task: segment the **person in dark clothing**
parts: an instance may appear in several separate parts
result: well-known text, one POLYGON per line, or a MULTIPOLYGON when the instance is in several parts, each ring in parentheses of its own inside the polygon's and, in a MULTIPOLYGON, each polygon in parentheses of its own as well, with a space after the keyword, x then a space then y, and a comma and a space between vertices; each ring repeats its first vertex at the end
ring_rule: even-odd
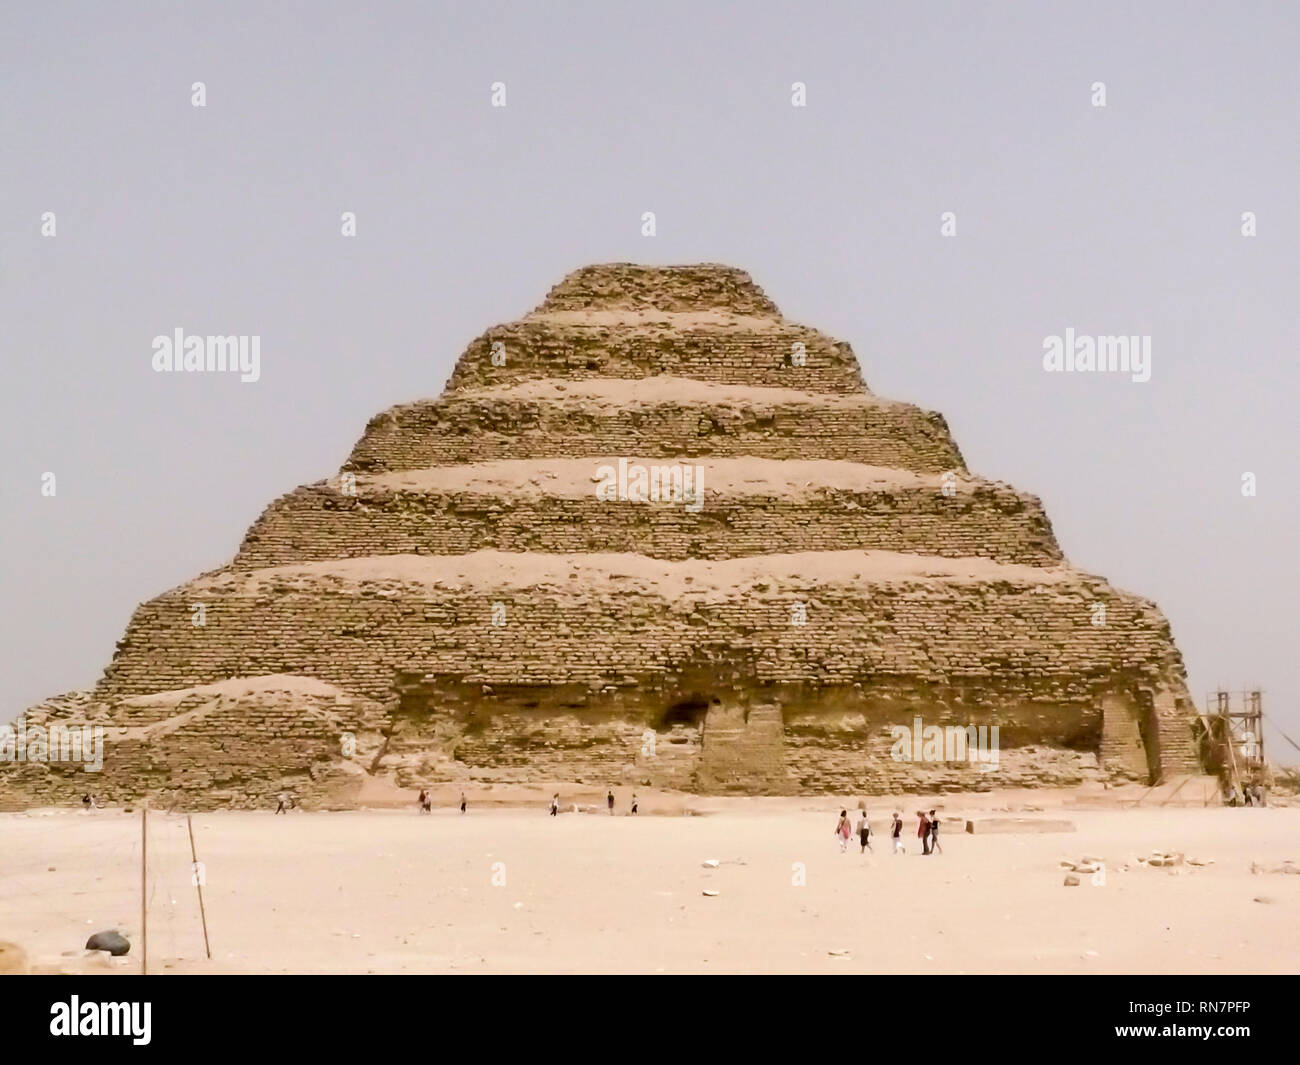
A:
POLYGON ((463 791, 460 796, 460 801, 459 808, 461 813, 464 814, 467 808, 467 804, 465 796, 463 791))
POLYGON ((553 817, 558 816, 559 806, 559 796, 558 792, 553 795, 550 806, 549 814, 553 817))
POLYGON ((869 821, 865 809, 863 809, 857 825, 857 830, 860 842, 860 853, 864 853, 871 848, 869 840, 871 831, 869 821))
POLYGON ((901 834, 903 827, 903 823, 898 812, 894 812, 891 827, 892 854, 905 853, 905 848, 901 841, 901 834))
POLYGON ((638 800, 635 792, 632 797, 630 811, 632 815, 637 815, 639 807, 638 800))
POLYGON ((609 789, 607 795, 607 804, 610 815, 614 816, 615 797, 612 789, 609 789))
POLYGON ((419 794, 418 801, 419 812, 424 813, 431 813, 431 800, 426 790, 422 788, 419 794))
POLYGON ((934 810, 929 811, 930 835, 930 853, 942 852, 939 842, 939 820, 936 815, 934 810))
POLYGON ((928 855, 931 853, 930 848, 930 823, 928 818, 923 811, 918 811, 918 817, 919 819, 917 836, 921 839, 923 846, 923 854, 928 855))

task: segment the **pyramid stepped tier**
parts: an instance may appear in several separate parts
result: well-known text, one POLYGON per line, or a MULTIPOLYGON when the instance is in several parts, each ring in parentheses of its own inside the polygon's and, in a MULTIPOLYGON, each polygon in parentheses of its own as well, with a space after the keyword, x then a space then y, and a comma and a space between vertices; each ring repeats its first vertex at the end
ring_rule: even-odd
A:
MULTIPOLYGON (((759 556, 715 562, 654 560, 641 555, 484 553, 460 556, 387 556, 216 574, 160 597, 138 609, 95 697, 110 702, 155 688, 183 689, 231 676, 290 673, 315 678, 372 700, 387 699, 400 677, 427 714, 465 712, 479 735, 510 726, 513 715, 579 714, 620 734, 673 725, 672 707, 701 698, 734 708, 749 699, 774 700, 806 731, 838 731, 847 717, 868 733, 921 714, 936 719, 998 723, 1003 744, 1097 745, 1103 727, 1102 692, 1109 693, 1122 720, 1141 720, 1143 690, 1165 690, 1181 668, 1164 620, 1152 605, 1066 567, 1041 568, 893 553, 835 552, 759 556), (193 625, 193 604, 205 603, 206 625, 193 625), (1106 625, 1094 625, 1097 603, 1106 605, 1106 625)), ((580 732, 572 743, 587 746, 592 737, 580 732)))
POLYGON ((95 691, 45 701, 23 717, 35 730, 79 717, 105 726, 115 740, 100 777, 65 765, 0 762, 0 806, 75 801, 87 790, 122 800, 153 794, 194 807, 264 804, 282 787, 319 806, 353 806, 374 793, 451 782, 595 783, 733 793, 879 794, 1157 779, 1198 770, 1195 718, 1181 658, 1158 608, 1066 563, 1039 499, 968 472, 943 415, 869 393, 850 345, 788 320, 744 271, 713 264, 655 268, 622 263, 583 268, 564 278, 535 310, 470 342, 439 397, 402 404, 372 417, 341 471, 271 502, 228 564, 138 606, 95 691))
POLYGON ((640 378, 657 375, 687 377, 724 384, 789 388, 813 392, 851 393, 865 391, 859 366, 850 346, 820 333, 773 318, 743 317, 714 312, 594 311, 590 312, 539 312, 521 321, 492 329, 470 344, 454 371, 448 388, 488 387, 534 378, 640 378))
POLYGON ((679 466, 666 467, 651 458, 518 460, 367 475, 302 487, 275 502, 250 529, 233 564, 236 568, 257 568, 383 553, 463 554, 487 547, 505 551, 580 552, 636 552, 664 559, 723 558, 767 553, 775 543, 792 552, 849 549, 901 551, 1042 565, 1058 564, 1062 557, 1040 502, 1005 485, 972 478, 915 473, 826 460, 708 459, 696 464, 680 490, 671 475, 687 478, 679 466), (601 496, 621 468, 625 485, 634 484, 639 469, 652 499, 601 496), (700 488, 696 503, 685 489, 700 488))
POLYGON ((713 384, 671 376, 636 380, 538 381, 503 387, 449 392, 439 399, 398 406, 371 420, 345 467, 351 470, 398 470, 514 459, 534 459, 583 455, 706 456, 781 459, 833 459, 921 472, 964 471, 962 458, 941 415, 868 395, 840 395, 713 384))
POLYGON ((755 556, 717 561, 665 561, 634 554, 556 554, 483 551, 457 556, 380 556, 212 574, 140 606, 96 695, 107 699, 207 684, 231 676, 286 673, 316 677, 373 699, 390 693, 397 669, 456 675, 475 683, 580 683, 597 689, 673 669, 703 643, 755 654, 756 680, 829 686, 900 681, 970 688, 973 699, 987 686, 991 697, 1086 698, 1092 678, 1120 672, 1153 683, 1178 661, 1170 652, 1167 626, 1151 605, 1068 567, 1038 567, 887 552, 838 551, 755 556), (1095 603, 1107 604, 1107 625, 1092 624, 1095 603), (191 621, 195 602, 207 605, 203 627, 191 621), (807 624, 791 623, 794 604, 804 604, 807 624), (493 603, 504 604, 506 624, 493 625, 493 603))
POLYGON ((473 341, 454 369, 448 388, 487 387, 535 377, 638 378, 659 375, 687 377, 719 383, 832 392, 865 391, 859 363, 847 343, 785 320, 776 306, 744 271, 715 264, 681 267, 648 267, 631 264, 608 264, 576 270, 550 291, 542 305, 519 321, 499 326, 473 341), (494 344, 498 349, 498 361, 492 359, 494 344))
POLYGON ((556 312, 572 311, 649 310, 672 312, 720 311, 754 317, 779 317, 779 310, 745 271, 720 264, 699 264, 683 266, 659 267, 628 263, 591 265, 574 271, 550 290, 540 310, 556 312))

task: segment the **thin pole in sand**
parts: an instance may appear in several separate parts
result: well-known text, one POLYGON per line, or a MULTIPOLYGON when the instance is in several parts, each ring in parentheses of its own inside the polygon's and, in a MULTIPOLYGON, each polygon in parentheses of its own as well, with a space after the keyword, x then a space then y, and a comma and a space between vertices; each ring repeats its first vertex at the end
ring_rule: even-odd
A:
MULTIPOLYGON (((204 936, 207 959, 211 961, 211 955, 202 891, 202 878, 195 876, 195 883, 197 890, 204 936)), ((192 867, 197 873, 198 867, 192 824, 192 816, 187 814, 187 823, 191 845, 192 861, 192 867)))
POLYGON ((142 804, 141 811, 141 842, 142 850, 141 873, 141 975, 147 975, 147 905, 146 882, 147 846, 147 805, 142 804))

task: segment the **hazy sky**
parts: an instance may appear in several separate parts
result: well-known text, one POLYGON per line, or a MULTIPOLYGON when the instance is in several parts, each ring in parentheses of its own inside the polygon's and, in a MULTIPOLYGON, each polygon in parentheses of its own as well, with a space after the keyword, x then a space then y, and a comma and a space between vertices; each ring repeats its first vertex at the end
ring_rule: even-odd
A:
MULTIPOLYGON (((1186 659, 1197 703, 1215 686, 1263 686, 1266 711, 1300 742, 1299 570, 1297 241, 1300 236, 1300 4, 1288 3, 515 3, 3 3, 0 7, 0 321, 3 333, 3 720, 42 697, 95 682, 136 604, 230 559, 247 527, 276 495, 334 473, 374 412, 439 390, 465 344, 489 326, 524 314, 569 270, 592 261, 725 262, 747 269, 788 316, 851 342, 873 390, 944 412, 972 470, 1041 496, 1070 560, 1162 605, 1186 659), (198 334, 259 334, 262 379, 153 373, 151 338, 179 327, 198 334), (1043 338, 1065 332, 1151 336, 1152 378, 1043 372, 1043 338), (340 236, 341 212, 357 213, 357 237, 340 236), (641 237, 640 214, 656 211, 658 235, 641 237), (791 107, 792 82, 807 83, 807 107, 791 107), (489 106, 494 81, 507 84, 507 107, 489 106), (957 236, 939 234, 944 211, 956 212, 957 236), (207 107, 191 106, 193 82, 206 83, 207 107), (42 213, 55 212, 57 236, 41 236, 42 213), (57 496, 41 496, 44 472, 57 474, 57 496), (1256 213, 1257 236, 1241 235, 1244 211, 1256 213), (1242 496, 1244 472, 1256 474, 1257 496, 1242 496), (1105 82, 1106 107, 1091 104, 1096 81, 1105 82)), ((1271 756, 1300 760, 1273 731, 1271 756)))

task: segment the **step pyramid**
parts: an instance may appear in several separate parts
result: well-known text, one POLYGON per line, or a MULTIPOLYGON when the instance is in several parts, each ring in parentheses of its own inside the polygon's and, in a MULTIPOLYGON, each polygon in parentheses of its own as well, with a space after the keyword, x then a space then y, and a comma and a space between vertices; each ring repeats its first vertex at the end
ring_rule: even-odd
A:
MULTIPOLYGON (((375 775, 407 787, 449 780, 576 781, 746 793, 932 790, 1069 783, 1100 773, 1146 781, 1197 769, 1193 708, 1167 622, 1154 605, 1067 564, 1038 498, 970 473, 942 415, 871 394, 850 345, 788 321, 745 272, 728 267, 607 264, 574 271, 523 319, 490 329, 467 346, 441 396, 400 405, 373 417, 338 474, 281 496, 253 523, 230 564, 140 605, 95 691, 76 705, 135 737, 102 777, 108 792, 184 794, 190 803, 243 805, 286 786, 344 806, 375 775), (995 763, 920 742, 935 725, 971 739, 998 736, 995 763), (301 705, 310 736, 297 759, 285 755, 286 709, 301 705), (152 747, 139 722, 141 704, 164 725, 169 707, 200 722, 160 729, 152 747), (212 732, 223 721, 232 732, 225 749, 212 732), (900 755, 900 728, 918 739, 900 755)), ((23 786, 48 798, 67 783, 56 773, 23 786)), ((35 715, 43 721, 64 712, 46 703, 35 715)))

